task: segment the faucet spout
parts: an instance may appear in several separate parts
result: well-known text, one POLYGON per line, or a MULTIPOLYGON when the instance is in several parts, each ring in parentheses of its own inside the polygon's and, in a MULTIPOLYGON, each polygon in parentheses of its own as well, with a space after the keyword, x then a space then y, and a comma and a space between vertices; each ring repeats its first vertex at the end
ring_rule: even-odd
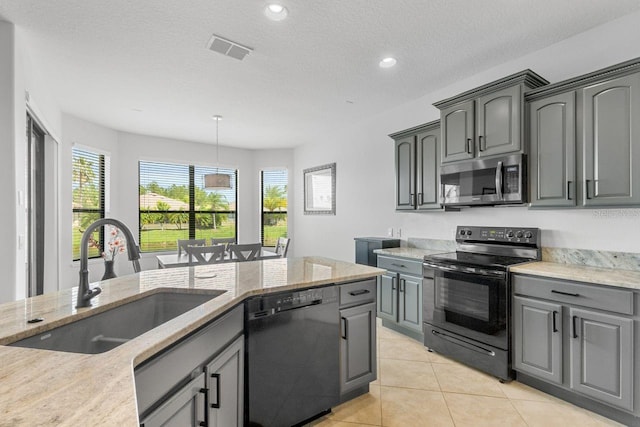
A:
POLYGON ((134 272, 140 272, 140 267, 139 262, 140 254, 139 249, 131 232, 121 221, 111 218, 104 218, 96 221, 87 227, 82 236, 81 243, 80 266, 78 292, 76 308, 90 307, 92 298, 100 294, 101 290, 99 287, 92 289, 89 288, 88 267, 88 245, 92 232, 97 228, 104 225, 112 225, 117 227, 124 233, 127 245, 128 258, 133 264, 134 272))

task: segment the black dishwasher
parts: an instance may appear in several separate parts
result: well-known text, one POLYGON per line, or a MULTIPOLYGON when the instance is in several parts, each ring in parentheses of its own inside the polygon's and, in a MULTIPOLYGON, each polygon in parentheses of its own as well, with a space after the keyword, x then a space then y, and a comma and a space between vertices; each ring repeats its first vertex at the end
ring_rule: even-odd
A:
POLYGON ((327 411, 339 403, 339 328, 338 289, 334 286, 325 287, 252 298, 246 304, 247 333, 246 338, 248 356, 246 390, 248 408, 246 412, 249 426, 276 427, 287 427, 301 423, 327 411))

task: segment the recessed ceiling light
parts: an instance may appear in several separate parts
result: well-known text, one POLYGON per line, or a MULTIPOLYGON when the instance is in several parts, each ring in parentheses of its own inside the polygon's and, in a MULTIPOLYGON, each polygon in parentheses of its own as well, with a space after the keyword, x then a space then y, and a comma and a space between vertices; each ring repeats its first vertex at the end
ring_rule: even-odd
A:
POLYGON ((391 57, 386 57, 380 61, 379 66, 382 68, 390 68, 396 65, 397 61, 395 58, 391 57))
POLYGON ((270 19, 274 21, 280 21, 284 20, 287 16, 288 12, 287 8, 279 4, 274 3, 268 5, 265 9, 264 14, 270 19))

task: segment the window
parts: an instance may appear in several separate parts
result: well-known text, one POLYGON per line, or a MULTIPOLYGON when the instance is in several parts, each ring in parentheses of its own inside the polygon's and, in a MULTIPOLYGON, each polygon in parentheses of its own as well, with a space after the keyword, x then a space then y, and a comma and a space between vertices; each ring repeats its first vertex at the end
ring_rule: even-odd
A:
POLYGON ((279 237, 287 237, 287 190, 288 174, 287 170, 267 170, 261 172, 261 193, 262 197, 261 204, 262 208, 261 235, 261 241, 263 246, 275 247, 279 237))
POLYGON ((237 194, 237 170, 230 169, 141 161, 139 165, 139 217, 140 231, 139 238, 141 252, 176 251, 178 239, 227 238, 237 236, 237 210, 236 206, 237 194), (231 190, 204 190, 204 175, 217 172, 231 175, 231 190))
MULTIPOLYGON (((97 220, 105 217, 106 191, 108 178, 109 160, 108 156, 80 148, 73 147, 72 152, 72 208, 73 212, 72 235, 72 250, 73 260, 78 260, 80 256, 80 242, 82 235, 88 226, 97 220)), ((98 242, 103 241, 103 231, 101 227, 94 231, 93 239, 98 242)), ((100 257, 100 250, 96 247, 89 247, 89 258, 100 257)))

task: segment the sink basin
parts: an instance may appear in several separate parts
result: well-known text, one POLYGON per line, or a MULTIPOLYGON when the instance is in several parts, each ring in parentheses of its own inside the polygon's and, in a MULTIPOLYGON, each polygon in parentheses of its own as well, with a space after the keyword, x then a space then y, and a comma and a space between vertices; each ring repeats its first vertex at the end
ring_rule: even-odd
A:
POLYGON ((10 346, 15 346, 77 353, 94 354, 108 351, 222 294, 225 291, 217 291, 213 293, 201 294, 169 292, 159 292, 122 305, 106 311, 39 334, 10 344, 10 346))

